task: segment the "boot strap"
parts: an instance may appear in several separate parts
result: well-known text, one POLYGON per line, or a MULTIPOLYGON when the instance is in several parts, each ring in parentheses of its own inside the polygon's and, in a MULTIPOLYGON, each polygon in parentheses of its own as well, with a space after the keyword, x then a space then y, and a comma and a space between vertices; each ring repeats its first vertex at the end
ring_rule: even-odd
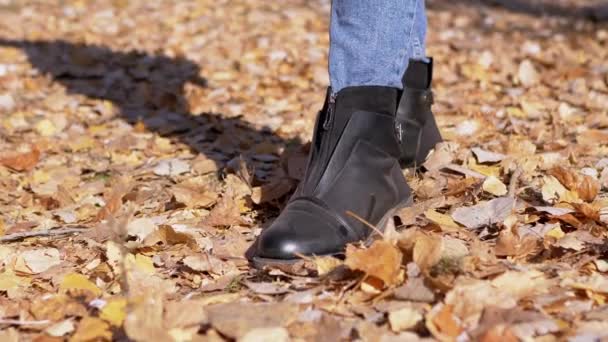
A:
POLYGON ((428 89, 420 89, 404 88, 403 94, 400 100, 396 114, 395 127, 397 138, 400 144, 401 154, 401 160, 406 161, 415 160, 419 151, 421 135, 422 130, 430 114, 430 108, 434 100, 432 91, 428 89))

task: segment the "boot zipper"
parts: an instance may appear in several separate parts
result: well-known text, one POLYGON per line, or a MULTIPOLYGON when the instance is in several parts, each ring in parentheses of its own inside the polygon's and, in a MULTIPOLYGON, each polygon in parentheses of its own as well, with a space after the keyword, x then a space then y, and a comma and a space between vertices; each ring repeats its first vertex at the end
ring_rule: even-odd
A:
POLYGON ((330 129, 333 118, 333 113, 335 105, 336 98, 336 94, 332 93, 329 98, 328 103, 328 107, 325 119, 323 125, 323 129, 325 130, 329 130, 329 127, 330 129))
MULTIPOLYGON (((308 182, 314 182, 313 191, 308 195, 312 195, 316 189, 320 176, 321 178, 322 173, 325 168, 328 161, 330 152, 329 149, 330 148, 329 143, 327 140, 331 134, 331 132, 328 132, 328 136, 324 136, 324 140, 321 147, 316 164, 310 175, 307 179, 308 182)), ((326 114, 322 127, 325 132, 329 131, 332 126, 336 100, 336 95, 332 93, 329 96, 326 114)))

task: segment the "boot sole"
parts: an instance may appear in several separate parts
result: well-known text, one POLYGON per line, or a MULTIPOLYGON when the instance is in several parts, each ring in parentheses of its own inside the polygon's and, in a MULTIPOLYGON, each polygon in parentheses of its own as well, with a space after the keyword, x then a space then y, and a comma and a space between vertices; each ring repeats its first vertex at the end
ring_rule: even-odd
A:
MULTIPOLYGON (((275 267, 282 268, 290 266, 303 261, 306 260, 301 258, 287 259, 275 259, 259 257, 252 257, 251 262, 253 267, 259 270, 269 267, 275 267)), ((407 200, 399 204, 390 210, 385 214, 377 225, 377 227, 382 233, 386 230, 389 220, 393 218, 398 211, 404 208, 411 206, 413 203, 413 196, 410 196, 407 200)), ((364 246, 370 246, 375 239, 375 232, 372 232, 368 238, 364 242, 364 246)), ((331 253, 333 254, 316 255, 317 257, 336 256, 344 255, 342 253, 331 253)))

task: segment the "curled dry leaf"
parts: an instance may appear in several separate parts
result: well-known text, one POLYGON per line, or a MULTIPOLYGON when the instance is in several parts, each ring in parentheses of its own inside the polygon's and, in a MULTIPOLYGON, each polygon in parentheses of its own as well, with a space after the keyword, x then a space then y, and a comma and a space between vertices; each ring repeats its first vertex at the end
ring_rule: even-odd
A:
POLYGON ((475 155, 477 159, 478 163, 482 164, 485 163, 494 163, 499 162, 506 158, 506 156, 502 154, 489 151, 476 147, 475 147, 471 149, 472 151, 475 155))
POLYGON ((553 176, 568 189, 576 193, 580 199, 589 202, 593 201, 597 196, 602 185, 594 177, 584 174, 580 174, 573 170, 561 166, 557 166, 549 170, 549 174, 553 176))
POLYGON ((29 151, 23 152, 6 152, 0 153, 0 164, 16 171, 28 171, 34 168, 40 159, 40 152, 36 145, 31 145, 29 151))
POLYGON ((345 265, 351 269, 361 271, 368 277, 374 277, 382 281, 384 285, 389 286, 397 284, 400 281, 402 254, 394 245, 387 241, 377 240, 368 248, 359 248, 352 245, 347 246, 346 253, 345 265))

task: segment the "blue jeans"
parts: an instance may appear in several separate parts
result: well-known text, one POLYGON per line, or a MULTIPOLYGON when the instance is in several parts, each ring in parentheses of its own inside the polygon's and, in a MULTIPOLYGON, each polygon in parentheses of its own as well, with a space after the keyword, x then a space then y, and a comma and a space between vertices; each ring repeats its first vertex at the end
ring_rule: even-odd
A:
POLYGON ((329 72, 332 91, 335 93, 348 86, 375 85, 402 88, 402 77, 407 67, 409 59, 425 59, 425 43, 427 23, 424 0, 333 0, 331 13, 329 62, 329 72))

